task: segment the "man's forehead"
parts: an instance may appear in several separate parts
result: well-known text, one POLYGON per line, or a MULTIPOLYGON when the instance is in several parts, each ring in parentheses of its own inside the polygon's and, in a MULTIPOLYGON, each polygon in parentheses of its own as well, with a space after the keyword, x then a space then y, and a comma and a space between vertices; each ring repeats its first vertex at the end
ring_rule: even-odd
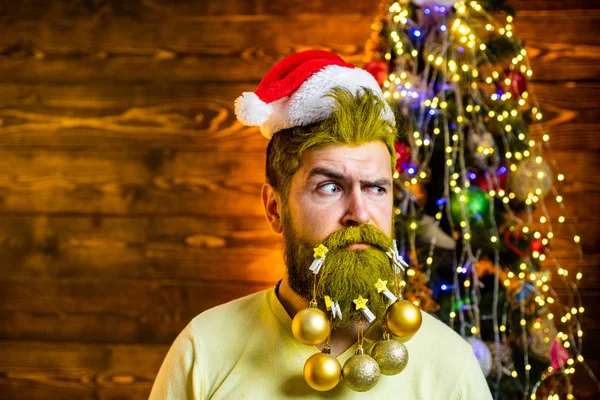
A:
POLYGON ((303 155, 302 164, 299 172, 307 179, 316 173, 322 172, 325 169, 342 174, 363 175, 375 174, 379 177, 391 176, 390 156, 389 152, 385 144, 379 140, 361 145, 332 144, 315 150, 308 151, 303 155))

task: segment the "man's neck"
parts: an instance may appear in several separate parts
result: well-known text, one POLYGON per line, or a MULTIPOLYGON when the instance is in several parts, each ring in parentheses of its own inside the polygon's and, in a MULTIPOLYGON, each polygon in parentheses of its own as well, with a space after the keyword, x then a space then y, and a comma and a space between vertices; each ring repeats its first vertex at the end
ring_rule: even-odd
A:
MULTIPOLYGON (((309 301, 303 298, 293 291, 289 285, 289 281, 286 273, 279 286, 278 297, 282 305, 291 318, 293 318, 297 312, 309 306, 309 301)), ((332 333, 330 348, 331 346, 331 353, 335 356, 339 355, 355 344, 358 338, 359 323, 354 323, 347 328, 341 329, 335 329, 332 333)), ((315 347, 321 350, 325 347, 324 343, 315 347)), ((371 326, 369 325, 365 327, 365 331, 371 326)))

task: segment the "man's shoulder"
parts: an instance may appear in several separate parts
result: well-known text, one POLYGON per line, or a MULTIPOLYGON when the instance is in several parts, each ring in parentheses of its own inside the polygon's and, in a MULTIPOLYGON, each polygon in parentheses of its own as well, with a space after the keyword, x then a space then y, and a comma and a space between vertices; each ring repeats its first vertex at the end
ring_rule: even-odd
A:
POLYGON ((208 332, 213 332, 218 331, 222 328, 227 328, 228 330, 235 329, 252 321, 257 314, 267 305, 266 298, 268 291, 273 289, 268 289, 245 296, 211 308, 196 316, 190 323, 188 327, 195 335, 203 336, 208 332))
POLYGON ((449 393, 454 393, 446 398, 465 398, 492 399, 484 376, 471 344, 446 324, 430 314, 423 313, 423 325, 426 329, 422 338, 421 346, 428 346, 422 354, 425 359, 422 370, 427 366, 430 378, 439 380, 443 375, 448 385, 449 393))
POLYGON ((461 355, 469 354, 472 350, 471 345, 456 332, 443 322, 427 312, 422 312, 423 318, 422 328, 414 339, 418 339, 420 345, 425 346, 432 350, 444 350, 445 354, 461 355))

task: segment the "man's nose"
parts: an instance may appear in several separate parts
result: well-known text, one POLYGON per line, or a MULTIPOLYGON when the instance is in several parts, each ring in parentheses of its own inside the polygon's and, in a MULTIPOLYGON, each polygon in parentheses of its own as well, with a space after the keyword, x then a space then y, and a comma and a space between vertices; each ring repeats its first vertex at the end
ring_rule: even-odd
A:
POLYGON ((366 224, 370 221, 370 217, 364 194, 360 188, 356 188, 351 191, 347 199, 346 211, 343 218, 342 223, 345 226, 358 226, 366 224))

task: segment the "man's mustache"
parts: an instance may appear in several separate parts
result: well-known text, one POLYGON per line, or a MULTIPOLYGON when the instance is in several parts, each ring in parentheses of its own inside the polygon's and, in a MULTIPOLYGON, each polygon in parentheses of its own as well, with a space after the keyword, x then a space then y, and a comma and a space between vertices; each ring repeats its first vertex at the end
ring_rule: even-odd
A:
POLYGON ((364 243, 372 246, 382 251, 387 252, 392 246, 392 239, 373 225, 362 225, 360 226, 351 226, 335 232, 328 236, 323 243, 330 251, 343 249, 353 244, 364 243))

